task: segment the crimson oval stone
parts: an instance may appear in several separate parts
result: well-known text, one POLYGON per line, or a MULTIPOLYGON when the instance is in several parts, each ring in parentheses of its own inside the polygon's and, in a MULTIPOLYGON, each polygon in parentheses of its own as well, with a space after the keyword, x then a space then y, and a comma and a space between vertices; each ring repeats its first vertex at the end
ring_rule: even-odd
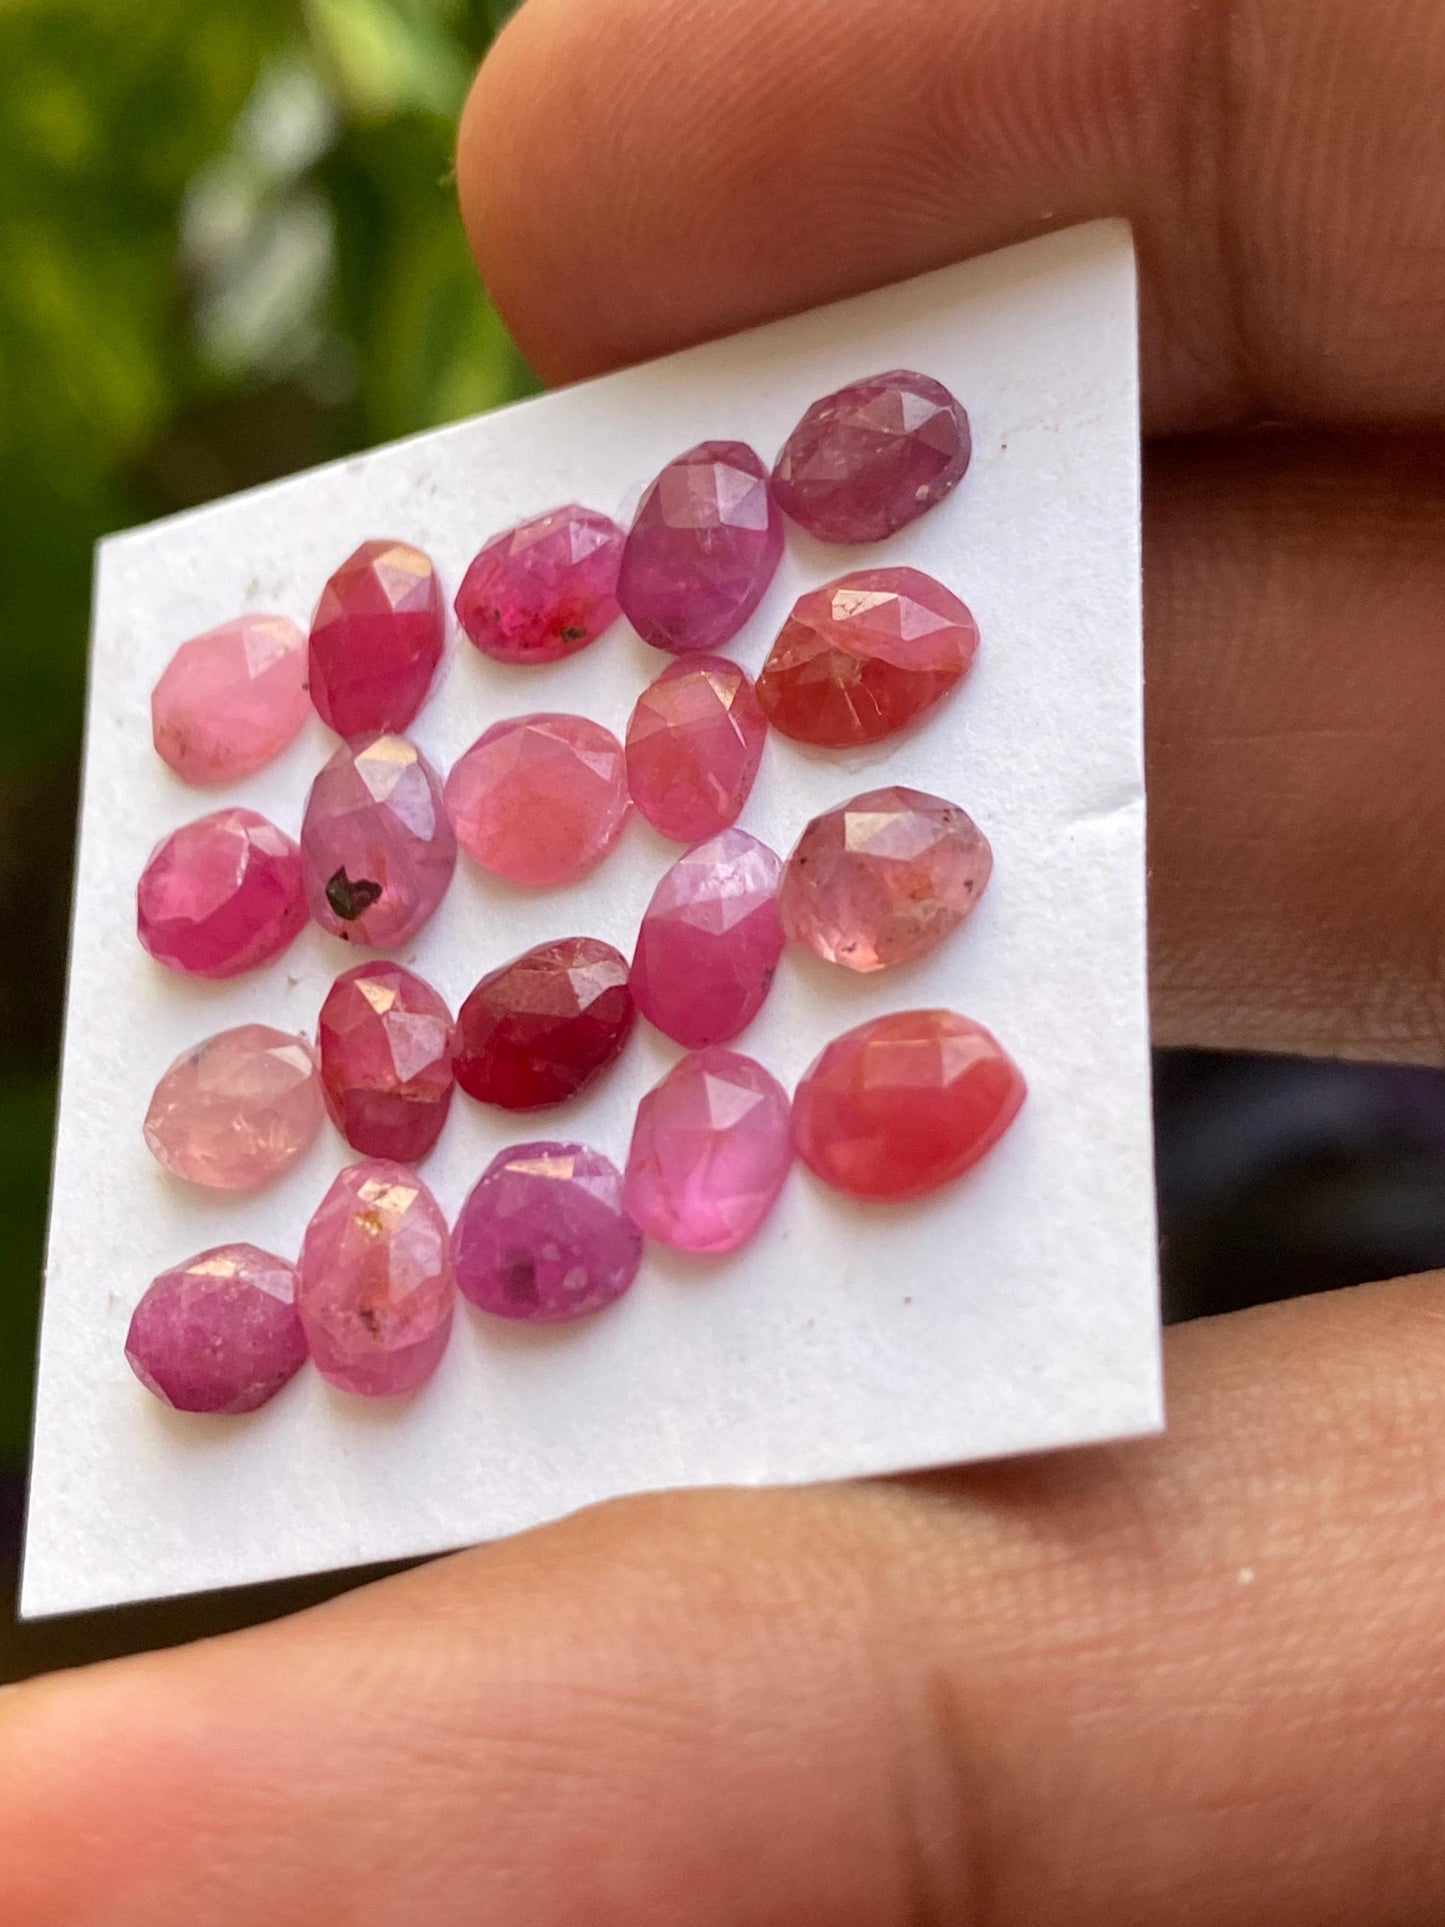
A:
POLYGON ((463 1003, 457 1023, 456 1081, 475 1099, 510 1110, 530 1110, 558 1103, 575 1095, 620 1055, 634 1026, 635 1012, 626 960, 609 944, 586 936, 543 943, 483 977, 463 1003))
POLYGON ((741 1032, 760 1009, 771 986, 784 941, 776 898, 782 866, 774 851, 734 826, 690 851, 676 861, 659 882, 642 920, 631 970, 631 986, 638 1008, 658 1029, 691 1049, 727 1041, 741 1032))
POLYGON ((307 921, 301 854, 294 841, 261 814, 242 807, 213 812, 178 829, 156 846, 146 864, 137 888, 137 934, 147 952, 176 971, 212 979, 227 978, 261 965, 287 948, 307 921))
POLYGON ((638 698, 625 739, 627 775, 632 798, 642 814, 661 834, 687 845, 705 840, 736 821, 752 789, 765 744, 766 723, 750 678, 739 666, 721 657, 690 657, 671 664, 638 698))
POLYGON ((300 844, 306 895, 314 921, 337 937, 368 947, 396 946, 415 934, 432 915, 445 893, 456 863, 456 839, 443 804, 441 782, 425 757, 404 737, 388 735, 340 748, 314 780, 304 812, 300 844))
POLYGON ((198 786, 215 786, 250 774, 270 761, 296 737, 309 714, 306 636, 290 618, 258 614, 241 617, 181 643, 155 686, 151 700, 153 740, 158 754, 183 780, 198 786))
POLYGON ((401 541, 376 540, 363 543, 329 579, 316 609, 310 632, 309 677, 311 698, 321 718, 347 740, 376 733, 401 731, 412 721, 427 696, 441 658, 444 639, 442 592, 432 562, 421 550, 401 541))
POLYGON ((608 730, 582 716, 542 713, 507 719, 490 727, 452 767, 445 786, 446 807, 462 848, 483 868, 510 881, 535 887, 556 887, 576 881, 593 870, 614 847, 630 811, 622 746, 608 730))
POLYGON ((359 965, 337 977, 322 1006, 318 1027, 320 1069, 328 1111, 350 1145, 365 1155, 415 1163, 434 1147, 446 1119, 453 1095, 453 1023, 445 1002, 431 985, 396 962, 378 961, 359 965))
POLYGON ((606 515, 572 504, 531 519, 493 538, 481 549, 466 571, 455 600, 455 612, 465 633, 482 653, 502 662, 544 664, 565 658, 588 646, 616 620, 619 613, 616 591, 624 534, 606 515))
POLYGON ((622 1209, 620 1174, 604 1155, 574 1143, 538 1142, 510 1147, 495 1158, 467 1198, 457 1222, 454 1239, 459 1290, 474 1304, 495 1316, 540 1323, 563 1322, 598 1311, 618 1298, 636 1278, 642 1255, 642 1235, 622 1209))
POLYGON ((308 1350, 296 1305, 297 1272, 293 1265, 246 1242, 213 1247, 155 1277, 130 1319, 125 1356, 143 1385, 166 1404, 184 1412, 241 1414, 256 1410, 274 1396, 304 1364, 308 1350))
POLYGON ((231 1191, 250 1191, 272 1181, 292 1166, 315 1139, 324 1117, 324 1103, 314 1057, 305 1039, 264 1025, 246 1024, 218 1033, 177 1058, 156 1085, 144 1123, 145 1142, 159 1163, 173 1174, 203 1187, 231 1191))

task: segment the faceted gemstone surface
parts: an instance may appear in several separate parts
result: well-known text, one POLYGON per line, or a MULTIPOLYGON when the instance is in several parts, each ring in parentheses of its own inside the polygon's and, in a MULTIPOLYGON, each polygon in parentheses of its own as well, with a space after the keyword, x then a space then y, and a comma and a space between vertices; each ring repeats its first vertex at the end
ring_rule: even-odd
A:
POLYGON ((647 1235, 681 1250, 718 1253, 737 1249, 756 1233, 776 1202, 793 1159, 787 1095, 775 1078, 753 1059, 716 1046, 686 1056, 640 1101, 625 1174, 623 1200, 629 1214, 647 1235))
POLYGON ((934 579, 912 568, 880 568, 855 571, 800 597, 774 644, 756 687, 760 702, 772 726, 793 739, 821 746, 853 746, 880 741, 914 722, 961 680, 971 665, 978 641, 977 627, 966 605, 934 579))
POLYGON ((849 385, 813 403, 788 439, 773 470, 773 491, 784 512, 819 540, 837 543, 870 542, 887 537, 945 498, 963 477, 970 459, 971 439, 967 415, 950 391, 936 379, 906 370, 895 370, 849 385))
POLYGON ((704 840, 736 821, 753 786, 764 747, 767 726, 750 677, 734 663, 719 657, 690 657, 671 664, 639 697, 626 734, 626 764, 631 797, 645 818, 664 835, 688 845, 704 840))
POLYGON ((483 868, 510 881, 542 888, 573 883, 596 867, 616 843, 630 811, 622 746, 608 730, 582 716, 542 713, 508 719, 490 727, 454 765, 446 781, 446 805, 460 845, 483 868))
POLYGON ((213 812, 177 830, 157 845, 146 864, 137 888, 137 929, 140 942, 153 957, 179 971, 212 979, 231 977, 275 957, 292 942, 308 918, 300 852, 293 840, 255 810, 234 808, 213 812))
POLYGON ((404 737, 388 735, 340 748, 313 781, 300 832, 304 882, 312 916, 321 927, 346 940, 372 948, 400 944, 421 928, 439 905, 456 865, 456 840, 443 803, 441 783, 425 757, 404 737))
POLYGON ((617 593, 622 609, 644 640, 674 653, 715 650, 735 635, 754 611, 773 576, 783 550, 782 519, 773 500, 763 464, 752 449, 740 442, 712 441, 699 444, 668 464, 644 493, 623 552, 617 593))
POLYGON ((316 609, 310 633, 309 676, 311 699, 323 720, 345 738, 404 730, 427 697, 441 657, 444 638, 444 614, 440 585, 431 560, 419 549, 398 540, 365 541, 329 579, 316 609))
POLYGON ((1016 1116, 1027 1091, 1021 1071, 990 1032, 972 1020, 950 1011, 934 1009, 893 1013, 858 1026, 830 1043, 806 1072, 794 1095, 794 1141, 803 1159, 822 1180, 863 1200, 893 1200, 919 1197, 960 1176, 994 1146, 1016 1116))
POLYGON ((454 1237, 458 1285, 464 1296, 484 1311, 507 1318, 536 1322, 561 1322, 595 1312, 619 1297, 635 1279, 642 1256, 642 1235, 622 1209, 620 1173, 601 1153, 574 1143, 536 1142, 513 1146, 496 1156, 462 1206, 454 1237))
POLYGON ((322 1375, 343 1390, 366 1396, 390 1396, 413 1391, 431 1376, 445 1351, 454 1312, 455 1280, 448 1227, 437 1203, 421 1179, 403 1163, 368 1158, 345 1169, 336 1178, 306 1229, 300 1261, 299 1307, 311 1354, 322 1375))
POLYGON ((145 1119, 144 1134, 149 1150, 167 1170, 200 1186, 229 1191, 247 1191, 268 1183, 292 1165, 316 1138, 324 1115, 324 1103, 314 1057, 305 1039, 264 1025, 250 1023, 218 1033, 176 1059, 157 1084, 145 1119))
POLYGON ((573 1096, 620 1055, 636 1020, 626 961, 612 946, 594 938, 578 937, 545 942, 482 978, 464 1002, 459 1013, 455 1075, 462 1088, 479 1100, 510 1110, 528 1110, 555 1104, 573 1096))
POLYGON ((365 1155, 416 1163, 433 1148, 447 1117, 453 1093, 453 1024, 446 1003, 429 983, 397 963, 378 961, 359 965, 337 977, 322 1006, 317 1027, 321 1075, 328 1111, 349 1144, 365 1155))
POLYGON ((213 1247, 154 1278, 132 1315, 125 1347, 126 1357, 140 1381, 160 1400, 180 1411, 235 1414, 253 1411, 273 1397, 303 1365, 308 1352, 296 1304, 297 1273, 293 1265, 246 1242, 213 1247))
POLYGON ((786 866, 779 896, 785 933, 826 959, 860 972, 871 972, 920 957, 944 939, 971 912, 989 878, 993 858, 987 839, 961 807, 932 795, 898 785, 863 793, 808 823, 786 866))
POLYGON ((611 518, 573 503, 529 520, 489 540, 469 565, 454 603, 461 627, 481 652, 502 662, 547 663, 572 655, 599 637, 619 616, 616 589, 624 535, 611 518))
POLYGON ((210 787, 240 778, 264 766, 294 739, 309 714, 306 637, 295 623, 283 616, 251 615, 234 620, 182 643, 153 689, 151 701, 154 746, 161 757, 183 780, 210 787))
POLYGON ((770 988, 784 941, 776 899, 782 865, 774 851, 734 826, 681 856, 658 883, 641 924, 631 972, 632 993, 640 1010, 660 1030, 691 1049, 727 1041, 743 1030, 760 1008, 770 988))

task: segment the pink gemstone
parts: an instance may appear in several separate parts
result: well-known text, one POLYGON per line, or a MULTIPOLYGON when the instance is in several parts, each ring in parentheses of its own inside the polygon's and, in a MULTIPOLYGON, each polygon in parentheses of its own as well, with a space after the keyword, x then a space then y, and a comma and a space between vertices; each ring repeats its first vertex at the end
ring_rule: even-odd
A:
POLYGON ((307 912, 300 853, 294 841, 256 811, 234 808, 211 813, 170 834, 151 853, 137 887, 137 929, 140 942, 151 955, 175 970, 212 979, 226 978, 255 967, 281 953, 304 927, 307 912))
POLYGON ((623 611, 645 641, 677 654, 717 649, 740 630, 759 603, 780 561, 783 543, 782 520, 771 497, 766 470, 752 449, 740 442, 712 441, 697 445, 667 465, 645 492, 624 547, 617 593, 623 611))
POLYGON ((937 797, 897 785, 864 793, 809 822, 785 868, 779 903, 785 932, 826 959, 862 973, 875 971, 918 958, 940 943, 973 909, 989 878, 993 858, 988 841, 962 808, 937 797))
POLYGON ((443 804, 440 780, 425 757, 406 738, 389 735, 339 749, 314 780, 303 817, 301 843, 305 888, 312 915, 324 930, 365 947, 396 946, 415 934, 431 916, 444 896, 456 863, 456 840, 443 804))
POLYGON ((495 1157, 464 1203, 454 1235, 458 1285, 463 1295, 484 1311, 507 1318, 542 1323, 566 1321, 599 1310, 619 1297, 635 1279, 642 1255, 642 1235, 623 1211, 621 1175, 603 1155, 575 1143, 536 1142, 514 1146, 495 1157))
POLYGON ((504 720, 490 727, 453 766, 445 786, 446 805, 460 845, 481 867, 512 882, 542 887, 570 884, 593 870, 616 844, 629 812, 623 750, 611 732, 584 717, 561 714, 534 714, 504 720))
POLYGON ((445 1351, 453 1317, 455 1282, 447 1224, 431 1193, 417 1175, 398 1161, 368 1159, 346 1168, 336 1178, 306 1229, 300 1261, 299 1307, 311 1354, 322 1375, 341 1389, 367 1397, 389 1396, 414 1391, 432 1375, 445 1351))
POLYGON ((816 538, 835 544, 879 541, 914 520, 949 494, 966 473, 972 442, 966 413, 947 388, 930 377, 904 370, 896 370, 850 385, 813 403, 787 440, 772 474, 774 494, 783 511, 816 538))
POLYGON ((572 655, 599 637, 619 616, 616 587, 624 536, 616 524, 603 514, 572 504, 527 521, 487 542, 469 566, 454 602, 459 623, 478 649, 498 661, 546 664, 572 655))
POLYGON ((415 1163, 432 1149, 446 1120, 453 1093, 453 1025, 446 1003, 428 983, 397 963, 378 961, 357 966, 337 977, 321 1008, 318 1029, 320 1069, 328 1110, 347 1141, 365 1155, 415 1163))
POLYGON ((633 801, 650 823, 664 835, 688 845, 704 840, 736 821, 753 786, 764 747, 767 727, 750 678, 739 666, 719 657, 690 657, 670 665, 640 696, 630 721, 626 743, 627 775, 633 801))
POLYGON ((775 1204, 792 1162, 788 1096, 774 1077, 753 1059, 716 1046, 685 1056, 639 1104, 625 1176, 623 1204, 644 1233, 679 1250, 718 1253, 737 1249, 755 1234, 775 1204))
POLYGON ((145 1387, 170 1407, 187 1412, 238 1414, 254 1411, 270 1399, 298 1372, 308 1353, 296 1303, 297 1273, 292 1264, 245 1242, 211 1248, 154 1278, 132 1315, 125 1348, 127 1360, 145 1387))
POLYGON ((440 662, 445 634, 441 590, 432 562, 422 551, 401 541, 364 542, 328 581, 318 604, 310 632, 309 673, 311 699, 323 720, 345 738, 405 730, 425 700, 440 662))
POLYGON ((641 925, 631 973, 632 994, 641 1012, 664 1033, 691 1049, 731 1040, 753 1019, 768 994, 784 942, 776 898, 782 866, 774 852, 745 832, 731 827, 677 859, 656 887, 641 925))
POLYGON ((143 1129, 149 1150, 167 1171, 201 1186, 228 1191, 249 1191, 268 1183, 290 1167, 315 1140, 325 1111, 315 1060, 305 1039, 264 1025, 247 1024, 219 1033, 176 1059, 155 1087, 143 1129))
POLYGON ((294 622, 282 616, 249 615, 182 642, 154 688, 151 700, 154 746, 161 757, 181 778, 197 786, 214 786, 240 778, 264 766, 296 737, 308 714, 306 637, 294 622))
POLYGON ((596 939, 576 936, 539 945, 482 978, 463 1003, 459 1015, 455 1075, 462 1088, 478 1100, 511 1110, 530 1110, 559 1103, 577 1094, 621 1054, 636 1020, 626 961, 612 946, 596 939))

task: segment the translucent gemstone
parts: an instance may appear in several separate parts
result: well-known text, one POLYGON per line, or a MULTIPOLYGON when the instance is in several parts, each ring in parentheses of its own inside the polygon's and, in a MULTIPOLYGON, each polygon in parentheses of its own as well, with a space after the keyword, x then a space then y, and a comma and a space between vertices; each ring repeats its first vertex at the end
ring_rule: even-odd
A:
POLYGON ((622 1209, 620 1173, 601 1153, 573 1143, 536 1142, 513 1146, 496 1156, 464 1203, 454 1234, 458 1286, 465 1297, 484 1311, 507 1318, 536 1322, 561 1322, 594 1312, 618 1298, 635 1279, 642 1256, 642 1235, 622 1209))
POLYGON ((543 943, 482 978, 464 1002, 459 1013, 455 1075, 464 1090, 477 1099, 510 1110, 529 1110, 555 1104, 575 1095, 621 1054, 636 1019, 626 960, 609 944, 585 936, 543 943))
POLYGON ((322 1006, 318 1026, 320 1069, 328 1110, 347 1141, 364 1155, 416 1163, 433 1148, 445 1122, 453 1095, 453 1025, 447 1006, 431 985, 397 963, 380 961, 359 965, 337 977, 322 1006))
POLYGON ((782 866, 775 853, 746 832, 731 827, 680 857, 657 885, 641 924, 631 972, 631 988, 639 1010, 660 1030, 691 1049, 731 1040, 753 1019, 768 994, 784 942, 776 898, 782 866))
POLYGON ((623 611, 645 641, 674 653, 715 650, 739 631, 756 608, 774 574, 783 549, 782 520, 773 501, 764 466, 752 449, 740 442, 712 441, 697 445, 667 465, 645 492, 624 547, 617 593, 623 611))
POLYGON ((291 943, 307 920, 300 851, 292 839, 256 811, 234 808, 211 813, 177 830, 154 848, 137 888, 137 929, 140 942, 156 959, 178 971, 213 979, 231 977, 275 957, 291 943))
POLYGON ((905 370, 894 370, 842 388, 812 404, 787 440, 772 473, 773 490, 783 511, 816 538, 835 543, 875 542, 898 530, 944 499, 963 477, 970 459, 971 440, 967 414, 947 388, 933 378, 905 370))
POLYGON ((608 730, 584 717, 560 714, 534 714, 504 720, 490 727, 454 765, 446 782, 446 805, 460 846, 484 869, 515 883, 546 887, 573 883, 596 867, 616 843, 630 811, 622 746, 608 730))
POLYGON ((772 648, 756 687, 760 702, 772 726, 795 740, 822 746, 853 746, 880 741, 914 722, 964 678, 979 642, 977 627, 967 606, 935 580, 912 568, 878 568, 853 572, 800 597, 772 648))
POLYGON ((329 579, 318 604, 310 631, 309 674, 311 699, 323 720, 346 739, 405 729, 418 712, 431 687, 444 647, 444 613, 440 586, 432 562, 422 551, 404 542, 365 541, 329 579))
POLYGON ((306 637, 295 623, 283 616, 249 615, 182 642, 156 684, 151 697, 153 740, 158 754, 181 778, 197 786, 215 786, 240 778, 264 766, 294 739, 308 716, 306 637))
POLYGON ((341 1389, 365 1396, 389 1396, 413 1391, 431 1376, 443 1356, 450 1332, 455 1300, 455 1280, 448 1227, 437 1203, 421 1179, 403 1163, 369 1158, 341 1171, 306 1228, 300 1260, 299 1307, 311 1354, 322 1375, 341 1389))
POLYGON ((126 1358, 143 1385, 165 1403, 184 1412, 239 1414, 253 1411, 268 1401, 297 1373, 308 1354, 296 1303, 297 1273, 293 1265, 246 1242, 214 1247, 155 1277, 132 1315, 125 1347, 126 1358))
POLYGON ((144 1135, 151 1152, 169 1172, 204 1187, 230 1191, 249 1191, 270 1182, 291 1166, 314 1141, 325 1111, 315 1060, 305 1039, 264 1025, 246 1024, 217 1034, 177 1058, 156 1086, 145 1120, 144 1135))
POLYGON ((897 785, 864 793, 809 822, 785 868, 779 899, 785 933, 829 960, 860 972, 871 972, 918 958, 943 940, 974 908, 990 875, 993 857, 987 839, 960 807, 935 796, 897 785))
POLYGON ((737 1249, 755 1234, 777 1201, 792 1161, 788 1096, 775 1078, 753 1059, 716 1046, 685 1056, 639 1104, 625 1175, 623 1200, 630 1217, 652 1238, 681 1250, 718 1253, 737 1249))
POLYGON ((478 649, 493 659, 511 663, 549 663, 574 654, 600 636, 619 616, 616 589, 624 532, 606 515, 572 504, 528 520, 487 542, 469 566, 454 602, 459 623, 478 649))
POLYGON ((704 840, 736 821, 753 786, 764 747, 767 726, 750 678, 734 663, 718 657, 691 657, 671 664, 640 696, 630 721, 626 742, 627 777, 633 801, 646 819, 664 835, 687 845, 704 840))
POLYGON ((950 1011, 934 1009, 893 1013, 858 1026, 830 1043, 806 1072, 794 1095, 794 1141, 803 1159, 824 1182, 864 1200, 893 1200, 919 1197, 967 1172, 1001 1138, 1025 1099, 1023 1074, 998 1042, 982 1025, 950 1011))
POLYGON ((346 940, 373 948, 398 945, 416 933, 432 915, 445 893, 456 863, 456 840, 443 804, 441 783, 425 757, 404 737, 388 735, 339 749, 314 780, 303 817, 301 845, 306 893, 313 917, 321 927, 346 940))

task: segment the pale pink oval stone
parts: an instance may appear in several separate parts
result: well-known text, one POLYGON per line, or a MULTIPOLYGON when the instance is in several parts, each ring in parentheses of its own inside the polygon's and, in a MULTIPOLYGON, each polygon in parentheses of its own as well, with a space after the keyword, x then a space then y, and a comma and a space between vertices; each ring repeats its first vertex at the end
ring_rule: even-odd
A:
POLYGON ((293 840, 254 810, 235 808, 211 813, 175 831, 152 851, 137 887, 137 933, 144 948, 159 961, 176 970, 210 979, 225 979, 262 964, 282 952, 305 925, 307 913, 300 852, 293 840))
POLYGON ((247 614, 182 643, 154 687, 151 700, 154 745, 161 758, 184 780, 197 786, 214 786, 238 779, 264 766, 293 741, 308 716, 306 637, 298 625, 285 616, 247 614))
POLYGON ((636 1005, 655 1026, 680 1043, 693 1049, 727 1041, 743 1030, 759 1010, 771 986, 784 941, 776 897, 782 866, 774 851, 734 826, 685 854, 672 865, 657 886, 641 923, 630 979, 636 1005))
POLYGON ((736 821, 751 791, 763 751, 768 727, 749 676, 739 666, 721 657, 692 657, 673 663, 643 692, 633 711, 626 738, 627 775, 632 798, 642 815, 662 834, 686 845, 701 842, 736 821))
POLYGON ((440 585, 431 558, 413 545, 391 539, 364 542, 328 579, 315 612, 310 631, 308 669, 311 700, 322 720, 348 740, 380 732, 397 732, 407 728, 428 695, 443 653, 445 621, 440 585))
POLYGON ((443 803, 441 782, 423 754, 404 737, 388 735, 340 748, 314 780, 304 812, 300 844, 306 893, 314 921, 334 935, 366 947, 396 946, 415 934, 436 911, 456 866, 456 840, 443 803))
POLYGON ((487 542, 468 567, 454 602, 461 627, 479 651, 501 662, 544 664, 565 658, 588 646, 619 617, 616 589, 624 532, 607 516, 572 503, 524 522, 487 542))
POLYGON ((540 713, 507 719, 490 727, 453 766, 445 786, 446 806, 460 846, 483 868, 511 882, 550 888, 574 882, 594 869, 613 848, 630 812, 622 746, 608 730, 582 716, 540 713))
POLYGON ((243 1242, 211 1248, 156 1276, 136 1307, 128 1331, 124 1354, 141 1383, 168 1406, 187 1413, 248 1414, 270 1400, 302 1367, 308 1352, 296 1305, 297 1272, 292 1263, 243 1242))
POLYGON ((144 1133, 148 1147, 164 1169, 199 1186, 228 1191, 250 1191, 268 1183, 290 1167, 313 1142, 321 1126, 325 1108, 316 1062, 306 1039, 260 1024, 247 1024, 219 1033, 178 1057, 158 1082, 145 1118, 144 1133))

